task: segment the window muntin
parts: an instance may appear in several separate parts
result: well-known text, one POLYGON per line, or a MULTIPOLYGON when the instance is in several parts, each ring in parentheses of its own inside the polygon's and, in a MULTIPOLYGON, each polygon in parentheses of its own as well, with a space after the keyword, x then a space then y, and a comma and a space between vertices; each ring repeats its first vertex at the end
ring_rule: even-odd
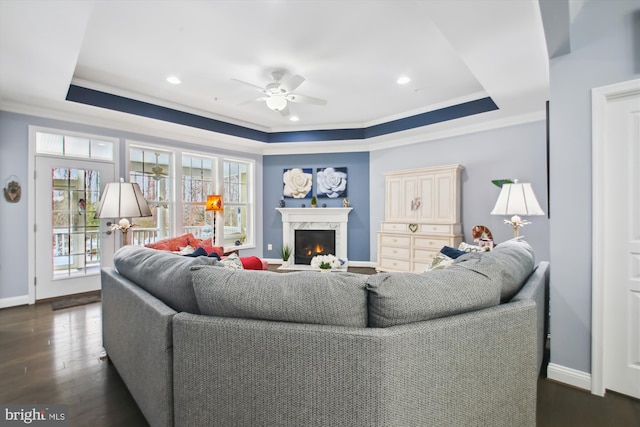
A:
POLYGON ((148 203, 152 213, 153 217, 136 218, 132 242, 135 244, 143 244, 173 236, 171 224, 173 205, 174 201, 172 195, 173 169, 172 165, 173 153, 159 150, 132 146, 129 151, 129 181, 138 183, 144 196, 148 203))
POLYGON ((51 173, 52 185, 52 256, 54 279, 90 274, 96 274, 100 265, 100 255, 101 237, 99 227, 99 220, 94 218, 96 209, 99 203, 100 193, 100 174, 98 170, 69 168, 53 168, 51 173))
POLYGON ((224 246, 229 246, 250 245, 254 244, 253 232, 252 207, 252 202, 251 183, 253 179, 252 174, 252 164, 248 162, 226 159, 224 162, 224 171, 223 175, 224 183, 224 246))
POLYGON ((189 232, 198 238, 210 238, 212 234, 212 220, 211 215, 208 215, 205 209, 206 200, 208 195, 213 194, 215 186, 215 179, 214 158, 205 157, 197 155, 187 154, 182 154, 182 184, 181 188, 182 200, 182 223, 185 232, 189 232))
POLYGON ((213 233, 213 221, 212 212, 205 212, 207 196, 223 190, 224 212, 224 240, 220 242, 225 246, 254 246, 253 195, 253 162, 233 159, 221 159, 201 153, 188 153, 176 150, 129 144, 129 181, 138 183, 151 208, 153 216, 148 218, 137 218, 133 221, 136 226, 132 230, 132 243, 141 245, 185 233, 191 233, 198 238, 210 238, 213 233), (220 189, 219 179, 223 180, 224 190, 220 189), (173 166, 174 159, 177 166, 173 166))
POLYGON ((100 160, 110 161, 114 161, 114 150, 115 146, 113 141, 68 135, 50 133, 38 131, 36 134, 36 153, 40 154, 100 160))

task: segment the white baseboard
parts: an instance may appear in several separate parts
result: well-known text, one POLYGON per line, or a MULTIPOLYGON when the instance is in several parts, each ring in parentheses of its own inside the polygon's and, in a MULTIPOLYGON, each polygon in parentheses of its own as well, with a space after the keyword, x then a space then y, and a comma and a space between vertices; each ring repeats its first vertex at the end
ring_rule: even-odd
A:
POLYGON ((29 297, 28 295, 24 295, 22 296, 6 298, 0 298, 0 309, 5 308, 22 305, 28 305, 29 303, 29 297))
POLYGON ((549 363, 547 369, 547 377, 552 380, 566 384, 571 386, 589 391, 591 391, 591 374, 563 366, 551 363, 549 363))

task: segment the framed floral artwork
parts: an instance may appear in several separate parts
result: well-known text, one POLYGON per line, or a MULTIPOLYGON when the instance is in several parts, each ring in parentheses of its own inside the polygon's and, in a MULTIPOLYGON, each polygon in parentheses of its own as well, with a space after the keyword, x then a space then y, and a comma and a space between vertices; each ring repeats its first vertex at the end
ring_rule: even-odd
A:
POLYGON ((311 168, 293 168, 289 169, 285 169, 283 173, 283 196, 286 198, 293 198, 298 199, 311 198, 312 194, 312 186, 313 176, 311 168))
POLYGON ((317 198, 332 198, 347 197, 347 183, 348 179, 346 167, 327 167, 325 168, 317 168, 316 178, 317 180, 317 198))

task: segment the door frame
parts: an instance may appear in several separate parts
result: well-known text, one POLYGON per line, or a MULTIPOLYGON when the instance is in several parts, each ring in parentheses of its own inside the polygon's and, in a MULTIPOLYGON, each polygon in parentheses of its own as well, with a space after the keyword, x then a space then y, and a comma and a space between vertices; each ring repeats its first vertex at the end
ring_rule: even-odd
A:
POLYGON ((640 78, 624 82, 592 89, 592 326, 591 359, 591 393, 603 397, 605 393, 604 362, 604 328, 605 320, 604 311, 606 294, 604 284, 605 278, 603 260, 605 256, 604 250, 605 232, 605 218, 603 206, 605 187, 605 150, 607 126, 606 121, 606 115, 608 104, 613 99, 627 96, 640 95, 640 78))
MULTIPOLYGON (((35 225, 36 227, 35 196, 36 188, 35 177, 36 165, 35 167, 36 155, 36 132, 42 132, 87 138, 94 138, 113 142, 114 146, 113 159, 115 177, 120 177, 120 138, 74 131, 56 128, 50 128, 30 125, 28 128, 28 183, 27 187, 28 219, 28 232, 27 236, 28 246, 28 304, 35 304, 36 300, 36 253, 35 249, 36 241, 35 225)), ((80 158, 68 157, 72 159, 87 161, 95 161, 88 158, 80 158)))

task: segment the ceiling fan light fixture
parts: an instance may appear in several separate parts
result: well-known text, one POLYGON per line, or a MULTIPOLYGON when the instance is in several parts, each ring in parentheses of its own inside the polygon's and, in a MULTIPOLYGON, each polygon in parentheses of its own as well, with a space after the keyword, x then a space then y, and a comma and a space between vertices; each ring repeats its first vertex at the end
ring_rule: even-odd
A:
POLYGON ((285 98, 278 96, 270 96, 266 101, 267 106, 272 110, 276 111, 280 111, 284 109, 287 105, 287 101, 285 98))

